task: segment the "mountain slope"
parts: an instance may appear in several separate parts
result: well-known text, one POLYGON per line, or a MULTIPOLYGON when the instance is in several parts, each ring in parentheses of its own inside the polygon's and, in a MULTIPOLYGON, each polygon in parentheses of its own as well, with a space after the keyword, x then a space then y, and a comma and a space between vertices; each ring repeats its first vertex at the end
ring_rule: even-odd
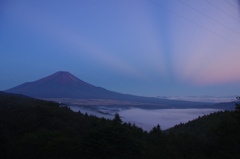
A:
POLYGON ((104 98, 116 95, 117 93, 109 91, 100 87, 96 87, 81 80, 76 77, 68 72, 59 71, 59 72, 54 73, 54 74, 33 82, 28 82, 10 89, 6 90, 5 92, 22 94, 37 98, 79 98, 83 99, 88 98, 104 98))
MULTIPOLYGON (((113 100, 110 105, 118 105, 120 100, 120 105, 126 104, 126 102, 121 101, 128 101, 127 105, 131 105, 131 102, 137 102, 137 104, 141 103, 147 105, 155 105, 169 107, 169 106, 174 107, 183 107, 181 106, 188 107, 201 106, 207 103, 181 101, 164 99, 160 99, 151 97, 143 97, 119 93, 107 90, 103 88, 94 86, 83 81, 79 79, 73 75, 68 72, 59 71, 51 75, 33 82, 28 82, 5 91, 6 92, 10 93, 23 94, 31 97, 45 99, 50 99, 56 101, 61 101, 61 102, 78 100, 79 104, 83 104, 90 99, 98 99, 104 100, 104 102, 99 102, 102 104, 106 103, 105 100, 113 100), (79 102, 82 98, 85 101, 79 102)), ((98 100, 96 104, 99 105, 98 100)))

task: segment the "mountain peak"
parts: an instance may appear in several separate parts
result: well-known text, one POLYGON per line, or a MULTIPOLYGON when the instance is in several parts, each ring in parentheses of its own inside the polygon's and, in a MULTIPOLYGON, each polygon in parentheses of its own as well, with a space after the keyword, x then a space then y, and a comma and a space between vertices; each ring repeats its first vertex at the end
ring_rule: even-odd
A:
POLYGON ((59 72, 55 72, 58 73, 70 73, 67 71, 57 71, 59 72))
POLYGON ((71 97, 76 96, 81 92, 86 92, 91 89, 96 87, 92 85, 81 80, 70 73, 66 71, 59 71, 51 75, 38 80, 37 81, 29 82, 23 84, 10 89, 6 90, 6 92, 13 93, 17 93, 27 95, 33 97, 40 98, 53 97, 71 97))
MULTIPOLYGON (((69 84, 74 81, 81 81, 76 77, 71 74, 71 73, 64 71, 59 71, 54 74, 53 75, 54 78, 59 79, 57 80, 63 84, 69 84)), ((82 80, 81 82, 83 82, 82 80)))
POLYGON ((85 85, 89 87, 91 87, 93 86, 81 80, 75 76, 70 73, 66 71, 59 71, 51 75, 36 81, 34 82, 54 82, 58 83, 62 85, 73 85, 77 83, 80 84, 85 85))
MULTIPOLYGON (((67 71, 59 71, 51 75, 50 76, 74 76, 72 74, 67 71)), ((49 76, 48 76, 48 77, 49 77, 49 76)))
POLYGON ((58 74, 62 75, 66 74, 64 75, 73 75, 67 71, 59 71, 53 74, 58 74))

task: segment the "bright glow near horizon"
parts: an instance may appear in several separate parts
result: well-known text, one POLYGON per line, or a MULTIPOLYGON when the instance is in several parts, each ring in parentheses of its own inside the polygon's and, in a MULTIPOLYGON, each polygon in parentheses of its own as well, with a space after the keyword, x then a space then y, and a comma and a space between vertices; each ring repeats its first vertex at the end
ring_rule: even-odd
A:
POLYGON ((194 1, 188 0, 118 0, 114 1, 108 0, 99 1, 95 0, 71 1, 61 0, 55 1, 42 1, 13 0, 1 2, 0 31, 0 90, 4 90, 26 82, 30 82, 62 70, 66 70, 81 79, 91 84, 115 91, 130 94, 150 96, 165 95, 169 96, 182 95, 239 95, 240 67, 240 17, 239 1, 233 0, 198 0, 194 1))

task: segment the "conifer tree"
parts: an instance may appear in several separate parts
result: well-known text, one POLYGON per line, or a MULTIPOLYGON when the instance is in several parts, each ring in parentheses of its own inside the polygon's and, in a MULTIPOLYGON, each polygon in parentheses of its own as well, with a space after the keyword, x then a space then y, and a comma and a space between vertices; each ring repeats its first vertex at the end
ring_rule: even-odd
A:
POLYGON ((116 124, 121 124, 122 122, 122 121, 119 114, 117 113, 115 113, 115 118, 114 116, 113 123, 116 124))

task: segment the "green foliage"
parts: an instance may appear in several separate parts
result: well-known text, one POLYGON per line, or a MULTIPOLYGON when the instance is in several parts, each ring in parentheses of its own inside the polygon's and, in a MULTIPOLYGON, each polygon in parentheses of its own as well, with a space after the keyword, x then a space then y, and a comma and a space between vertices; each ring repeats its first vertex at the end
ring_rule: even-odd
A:
POLYGON ((239 135, 240 129, 240 114, 238 108, 234 111, 225 111, 213 113, 207 116, 200 117, 185 124, 180 124, 166 131, 162 131, 159 124, 148 133, 135 125, 130 123, 123 123, 119 115, 115 113, 115 118, 111 120, 90 115, 71 111, 68 106, 63 107, 59 107, 58 103, 39 100, 19 96, 7 95, 0 95, 0 158, 15 158, 36 159, 41 158, 52 159, 56 158, 61 159, 70 158, 68 159, 83 158, 113 158, 117 159, 128 158, 150 159, 159 158, 173 159, 177 158, 181 159, 208 158, 240 158, 239 147, 240 139, 239 135))

